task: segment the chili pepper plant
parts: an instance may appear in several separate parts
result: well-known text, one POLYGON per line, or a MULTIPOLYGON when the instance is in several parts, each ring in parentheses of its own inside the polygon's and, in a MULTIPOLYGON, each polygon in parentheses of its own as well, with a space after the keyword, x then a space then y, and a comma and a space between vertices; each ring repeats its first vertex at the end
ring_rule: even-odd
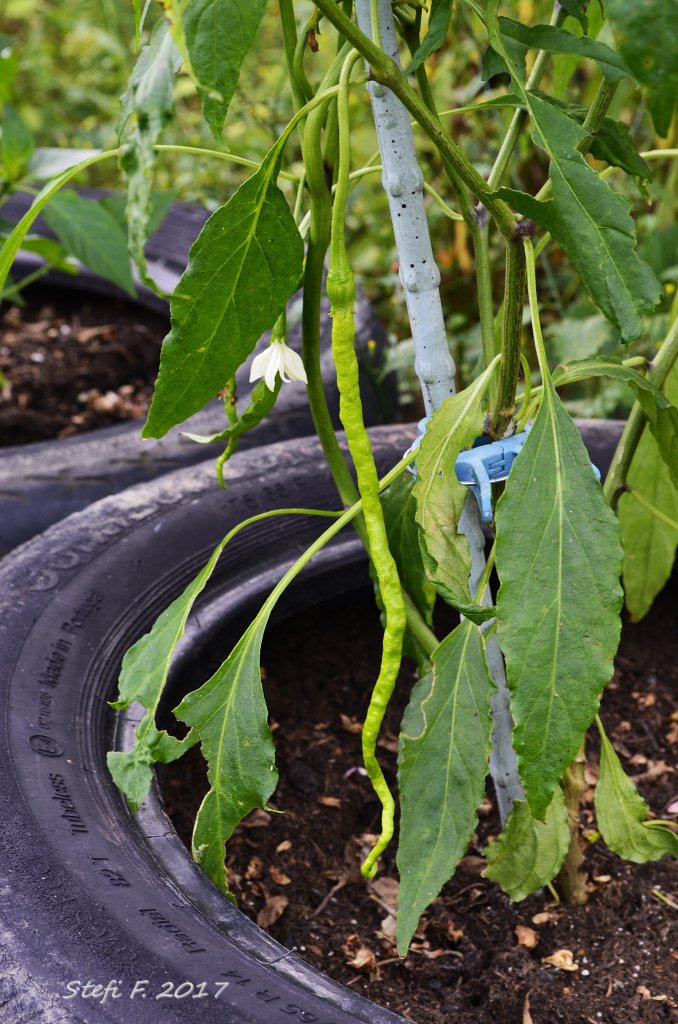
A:
MULTIPOLYGON (((601 839, 618 855, 640 863, 678 852, 678 835, 652 814, 623 770, 597 714, 618 643, 623 596, 633 617, 645 615, 672 569, 678 534, 678 310, 637 250, 636 225, 620 182, 641 191, 678 151, 667 147, 678 94, 678 30, 669 0, 608 0, 604 12, 582 0, 557 3, 548 22, 523 25, 495 0, 460 0, 464 24, 485 51, 482 93, 469 108, 474 119, 506 112, 504 136, 479 170, 452 131, 429 72, 437 50, 450 47, 451 0, 433 0, 427 14, 418 0, 318 0, 311 10, 278 0, 277 9, 294 115, 250 177, 206 222, 171 302, 172 319, 143 436, 159 439, 225 389, 225 419, 218 476, 242 434, 269 412, 282 386, 306 386, 317 433, 337 490, 337 511, 279 508, 247 520, 225 537, 200 573, 124 657, 116 708, 139 702, 146 710, 132 750, 109 754, 109 770, 133 809, 148 793, 154 762, 169 762, 199 743, 208 764, 209 789, 195 821, 193 856, 227 896, 226 843, 250 810, 265 807, 276 787, 275 753, 261 681, 260 648, 269 617, 288 584, 341 529, 354 528, 366 546, 383 623, 383 656, 362 731, 365 769, 382 805, 381 833, 362 868, 371 877, 394 834, 395 801, 375 754, 379 731, 404 653, 416 660, 420 673, 402 721, 398 774, 398 949, 405 954, 423 912, 453 873, 469 842, 490 777, 504 828, 486 847, 487 872, 515 901, 554 881, 570 900, 585 899, 578 830, 587 730, 595 721, 602 741, 595 805, 601 839), (388 198, 426 416, 419 442, 380 480, 362 417, 354 334, 355 289, 347 215, 353 190, 376 187, 379 174, 388 198), (184 740, 158 728, 156 718, 174 649, 222 551, 237 531, 268 516, 313 514, 333 520, 282 578, 216 673, 183 699, 173 714, 188 728, 184 740), (426 190, 451 220, 464 223, 474 254, 482 363, 470 385, 458 393, 424 200, 426 190), (590 299, 616 332, 618 352, 552 366, 541 329, 537 256, 555 254, 569 262, 590 299), (558 392, 571 382, 602 376, 626 384, 636 399, 603 486, 558 392), (516 435, 524 442, 509 473, 491 489, 492 546, 488 557, 476 497, 458 477, 455 466, 462 451, 516 435), (333 353, 351 469, 332 428, 319 371, 319 331, 324 288, 331 303, 333 353), (588 107, 574 102, 567 90, 542 91, 551 60, 566 55, 597 84, 588 107), (619 88, 627 90, 638 116, 665 143, 639 155, 628 125, 611 114, 619 88), (246 409, 238 411, 233 375, 269 328, 271 347, 251 365, 258 382, 246 409), (352 160, 352 120, 365 114, 368 89, 378 149, 366 166, 352 160), (303 288, 303 351, 301 360, 285 346, 285 304, 301 284, 303 288), (536 195, 504 185, 521 152, 537 166, 548 166, 548 177, 536 195), (650 315, 663 324, 663 342, 651 360, 623 349, 641 338, 650 315), (432 609, 439 598, 462 614, 448 636, 435 635, 432 609), (491 251, 502 252, 504 277, 492 273, 491 251), (495 598, 489 589, 495 569, 500 583, 495 598)), ((163 13, 140 51, 121 107, 119 148, 90 156, 50 179, 5 244, 0 260, 3 281, 36 215, 65 184, 90 164, 116 158, 126 178, 129 245, 142 279, 149 280, 142 253, 152 214, 152 174, 163 128, 171 117, 178 68, 191 75, 217 146, 195 152, 196 159, 244 160, 218 147, 241 65, 269 8, 264 0, 161 0, 163 13)), ((135 0, 138 44, 149 4, 135 0)))

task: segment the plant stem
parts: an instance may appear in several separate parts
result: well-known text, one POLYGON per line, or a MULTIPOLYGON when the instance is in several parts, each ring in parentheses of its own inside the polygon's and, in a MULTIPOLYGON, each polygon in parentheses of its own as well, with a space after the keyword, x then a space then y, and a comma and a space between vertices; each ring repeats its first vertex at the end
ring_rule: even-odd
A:
MULTIPOLYGON (((515 111, 489 176, 487 185, 493 190, 499 186, 513 154, 517 142, 527 118, 527 113, 525 109, 520 108, 515 111)), ((534 64, 525 84, 527 91, 537 88, 545 72, 550 54, 545 51, 538 51, 534 64)), ((567 13, 556 2, 549 24, 560 27, 567 17, 567 13)))
POLYGON ((507 245, 504 308, 501 351, 502 357, 497 388, 497 402, 490 414, 490 438, 503 438, 512 423, 515 408, 515 399, 521 364, 520 359, 521 352, 522 324, 525 295, 526 275, 526 261, 524 245, 519 239, 507 245))
MULTIPOLYGON (((370 66, 374 82, 392 91, 424 130, 444 158, 449 161, 455 172, 477 199, 481 200, 495 220, 499 229, 506 239, 512 239, 516 220, 508 205, 494 196, 491 189, 460 148, 443 128, 440 122, 409 85, 396 61, 381 49, 345 15, 333 0, 319 0, 317 5, 324 14, 364 58, 370 66)), ((382 19, 381 28, 383 35, 384 27, 382 19)), ((392 11, 389 4, 389 11, 392 19, 392 11)))
POLYGON ((563 790, 568 816, 570 832, 570 842, 565 860, 558 876, 560 890, 566 903, 581 904, 587 903, 586 876, 582 868, 584 858, 579 831, 581 798, 586 788, 585 773, 585 753, 583 743, 578 754, 565 771, 561 785, 563 790))
MULTIPOLYGON (((615 509, 623 490, 633 457, 647 423, 646 417, 639 403, 635 401, 625 427, 614 454, 604 485, 604 494, 611 507, 615 509)), ((660 391, 663 387, 667 378, 678 358, 678 319, 675 318, 648 374, 648 378, 660 391)))

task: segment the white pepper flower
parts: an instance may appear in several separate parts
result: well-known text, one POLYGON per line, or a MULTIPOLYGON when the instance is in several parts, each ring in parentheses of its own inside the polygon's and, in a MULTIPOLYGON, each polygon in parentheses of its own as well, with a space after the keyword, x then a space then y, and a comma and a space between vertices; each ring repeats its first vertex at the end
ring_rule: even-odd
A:
POLYGON ((271 390, 275 390, 275 376, 279 373, 282 381, 287 383, 299 380, 307 383, 307 377, 301 357, 282 340, 273 339, 266 350, 257 355, 252 362, 250 374, 250 383, 264 376, 267 387, 271 390))

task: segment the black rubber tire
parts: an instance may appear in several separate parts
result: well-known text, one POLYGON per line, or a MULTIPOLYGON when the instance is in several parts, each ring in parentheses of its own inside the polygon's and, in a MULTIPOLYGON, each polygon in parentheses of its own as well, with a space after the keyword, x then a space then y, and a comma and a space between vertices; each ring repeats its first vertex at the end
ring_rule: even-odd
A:
MULTIPOLYGON (((105 703, 113 696, 122 655, 194 574, 219 538, 240 519, 273 506, 337 507, 336 495, 316 439, 299 439, 236 455, 227 468, 228 490, 216 489, 211 462, 180 470, 101 501, 63 521, 11 554, 0 566, 0 712, 4 739, 0 743, 0 884, 7 895, 0 907, 0 1022, 67 1021, 77 1024, 165 1024, 169 1021, 261 1024, 288 1019, 316 1024, 394 1024, 402 1019, 332 982, 280 947, 229 903, 193 863, 165 816, 155 791, 134 820, 106 772, 105 751, 128 746, 138 714, 114 714, 105 703), (148 978, 148 994, 161 994, 163 982, 208 982, 209 999, 129 1000, 131 983, 148 978), (101 1004, 79 998, 64 1004, 65 984, 75 980, 103 983, 120 978, 121 999, 101 1004), (231 983, 221 1000, 213 1000, 214 985, 228 970, 231 983)), ((173 679, 197 660, 214 657, 229 649, 275 581, 324 525, 311 517, 287 517, 261 522, 240 534, 225 551, 213 582, 198 605, 176 663, 173 679)), ((288 592, 279 616, 368 584, 363 552, 349 531, 320 553, 288 592)), ((381 471, 394 463, 413 438, 413 426, 378 428, 370 432, 381 471)))
MULTIPOLYGON (((195 867, 153 797, 135 822, 107 774, 105 752, 126 738, 136 715, 114 715, 105 702, 112 697, 122 654, 190 578, 218 539, 242 517, 273 506, 337 507, 337 499, 316 440, 302 439, 235 456, 227 471, 229 490, 215 489, 211 462, 181 470, 97 503, 58 524, 11 554, 0 567, 0 695, 4 739, 0 745, 1 792, 0 882, 11 895, 0 908, 4 981, 0 985, 0 1021, 43 1020, 140 1022, 199 1021, 258 1024, 287 1020, 335 1024, 394 1024, 401 1019, 326 979, 271 940, 227 901, 195 867), (210 994, 226 970, 236 972, 220 1000, 129 1000, 130 981, 149 979, 148 993, 160 994, 163 982, 208 982, 210 994), (78 979, 105 982, 120 978, 126 997, 101 1005, 78 997, 64 1004, 65 983, 78 979)), ((219 620, 219 634, 234 636, 275 580, 326 523, 307 516, 267 521, 241 533, 225 553, 216 581, 198 610, 201 623, 219 620)), ((288 609, 367 582, 360 545, 349 532, 313 563, 286 603, 288 609)), ((414 436, 411 428, 380 428, 372 434, 381 469, 393 464, 414 436)), ((189 629, 188 646, 198 641, 189 629)))
MULTIPOLYGON (((140 441, 140 422, 133 421, 70 438, 0 449, 0 557, 60 519, 105 496, 160 474, 205 460, 212 451, 215 459, 223 445, 201 446, 180 436, 184 430, 207 435, 225 427, 222 403, 216 398, 207 408, 160 440, 140 441)), ((176 203, 147 249, 150 273, 168 294, 174 288, 186 264, 188 252, 208 214, 202 208, 176 203)), ((389 391, 379 392, 367 367, 377 370, 386 336, 369 303, 361 296, 356 306, 357 346, 363 368, 362 379, 366 423, 382 423, 390 401, 389 391), (374 339, 376 348, 367 345, 374 339)), ((239 445, 242 449, 313 433, 313 425, 303 384, 284 386, 271 413, 258 427, 243 436, 239 445)), ((58 272, 44 276, 43 284, 130 300, 122 291, 85 269, 76 277, 58 272)), ((338 427, 338 395, 331 351, 329 304, 323 306, 321 349, 322 374, 333 423, 338 427)), ((167 311, 167 304, 148 288, 138 287, 138 304, 160 312, 167 311)), ((30 196, 14 196, 3 209, 3 217, 18 219, 30 203, 30 196)), ((249 359, 236 376, 238 395, 244 401, 250 392, 249 359)), ((40 261, 23 254, 18 261, 18 277, 29 272, 40 261)), ((301 332, 298 320, 290 329, 289 344, 300 352, 301 332)), ((255 353, 268 345, 268 333, 258 342, 255 353)), ((290 307, 299 302, 295 295, 290 307)))

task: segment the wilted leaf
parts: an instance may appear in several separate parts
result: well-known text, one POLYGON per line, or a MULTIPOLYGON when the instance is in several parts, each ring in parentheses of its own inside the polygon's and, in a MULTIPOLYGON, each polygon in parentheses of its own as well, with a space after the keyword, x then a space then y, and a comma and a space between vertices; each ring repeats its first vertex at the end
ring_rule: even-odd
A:
POLYGON ((288 901, 283 895, 275 895, 267 899, 264 905, 257 915, 257 924, 260 928, 267 929, 279 919, 288 905, 288 901))

